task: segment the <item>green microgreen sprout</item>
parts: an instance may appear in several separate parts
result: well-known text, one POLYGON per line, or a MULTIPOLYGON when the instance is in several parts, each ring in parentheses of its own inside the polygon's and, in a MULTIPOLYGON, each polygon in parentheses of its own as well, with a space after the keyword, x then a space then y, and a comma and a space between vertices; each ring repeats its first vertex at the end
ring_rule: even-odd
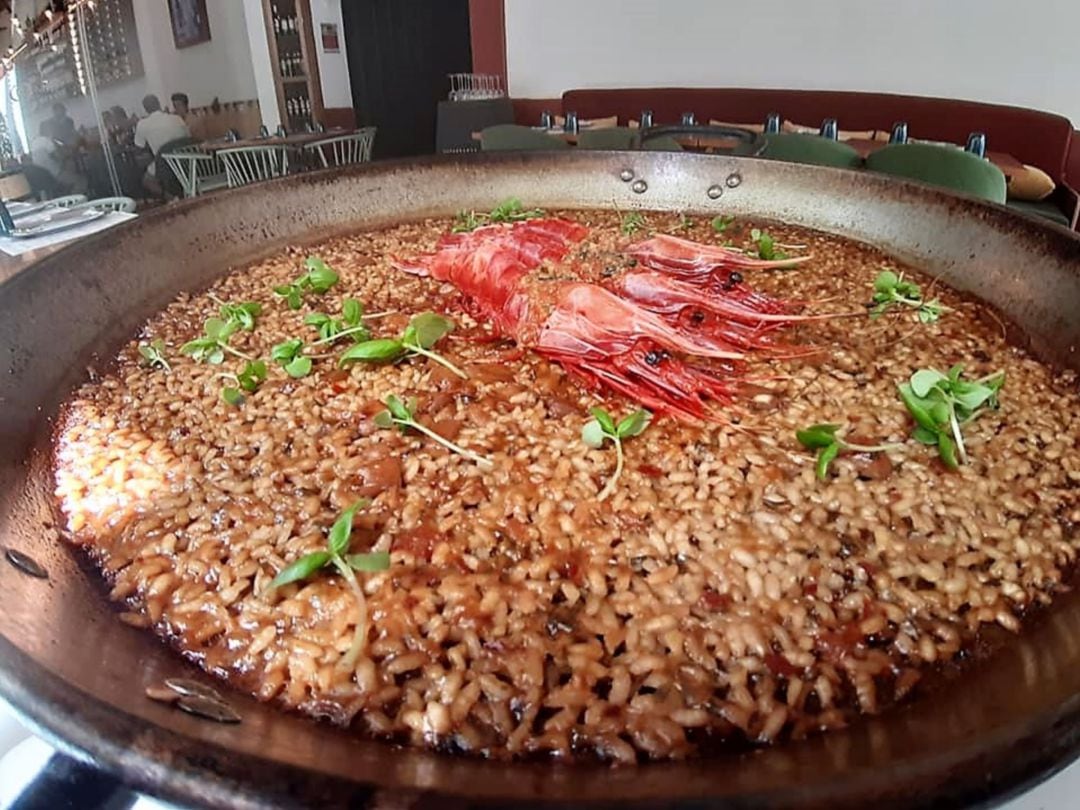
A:
POLYGON ((397 427, 403 435, 411 429, 422 433, 440 444, 447 449, 485 468, 489 468, 493 466, 491 461, 475 453, 456 444, 416 421, 414 415, 418 404, 415 398, 404 401, 395 395, 390 394, 384 401, 387 409, 375 414, 374 421, 377 426, 384 429, 397 427))
POLYGON ((876 278, 874 284, 874 293, 869 317, 876 319, 894 306, 906 306, 914 309, 919 323, 931 323, 937 321, 942 313, 950 309, 936 299, 925 301, 920 287, 917 283, 904 279, 903 273, 898 274, 888 269, 883 269, 876 278))
POLYGON ((231 405, 238 406, 244 402, 244 392, 254 393, 267 377, 267 367, 263 360, 248 361, 238 374, 223 374, 219 375, 234 384, 222 387, 221 396, 222 400, 231 405))
POLYGON ((274 287, 274 294, 285 299, 289 308, 295 311, 301 307, 305 294, 309 291, 319 294, 326 293, 339 279, 338 274, 320 258, 315 256, 309 256, 305 262, 306 272, 290 284, 274 287))
POLYGON ((367 340, 370 336, 370 331, 363 322, 364 313, 362 304, 355 299, 347 298, 342 302, 342 316, 339 320, 321 312, 313 312, 306 316, 304 320, 305 325, 316 327, 319 337, 312 345, 320 345, 334 342, 345 337, 349 337, 356 343, 367 340))
POLYGON ((675 230, 687 231, 692 230, 694 223, 691 217, 684 213, 680 213, 678 220, 675 226, 675 230))
POLYGON ((257 317, 262 313, 262 306, 257 302, 251 301, 234 304, 223 300, 210 293, 209 298, 219 305, 221 318, 227 323, 235 322, 242 328, 248 331, 254 331, 257 317))
POLYGON ((159 338, 153 340, 149 343, 140 343, 137 348, 140 355, 145 365, 152 369, 159 368, 167 372, 171 371, 171 367, 165 357, 165 344, 163 340, 159 338))
POLYGON ((241 328, 240 322, 235 320, 227 321, 215 317, 207 319, 204 323, 204 335, 186 343, 180 348, 181 353, 190 356, 197 362, 205 362, 215 365, 220 365, 224 360, 226 353, 251 362, 254 358, 230 346, 228 342, 231 336, 241 328))
POLYGON ((271 591, 290 583, 304 580, 328 566, 333 566, 347 583, 357 602, 358 614, 352 644, 341 662, 344 667, 352 668, 364 650, 368 633, 368 621, 365 595, 354 572, 369 573, 387 570, 390 565, 390 556, 388 552, 348 553, 355 512, 371 505, 369 500, 361 499, 340 514, 327 534, 326 549, 310 553, 298 559, 278 573, 269 586, 271 591))
POLYGON ((725 232, 735 221, 735 216, 727 216, 719 215, 712 219, 710 224, 714 232, 719 234, 725 232))
POLYGON ((451 231, 455 233, 469 232, 484 225, 495 223, 508 223, 522 221, 543 216, 544 212, 541 208, 525 209, 519 199, 511 198, 504 201, 487 213, 470 210, 464 210, 459 213, 455 224, 451 231))
POLYGON ((303 354, 304 345, 303 341, 297 338, 293 338, 273 346, 271 350, 271 359, 281 365, 289 376, 298 379, 305 377, 311 372, 313 364, 312 359, 303 354))
POLYGON ((647 227, 647 222, 645 216, 639 212, 631 212, 623 215, 620 228, 622 233, 628 237, 647 227))
POLYGON ((916 423, 912 436, 919 442, 929 446, 937 446, 940 457, 947 467, 954 470, 969 460, 961 428, 987 410, 999 407, 998 394, 1005 381, 1005 371, 999 371, 971 381, 962 380, 963 365, 954 365, 946 375, 934 368, 920 369, 913 374, 908 382, 899 386, 901 399, 916 423))
POLYGON ((777 249, 776 241, 768 232, 755 228, 751 230, 751 240, 755 247, 756 254, 760 259, 770 261, 780 261, 789 258, 785 252, 777 249))
POLYGON ((616 469, 598 496, 598 501, 603 501, 612 494, 623 471, 624 459, 622 444, 623 440, 641 434, 650 423, 652 415, 648 410, 640 409, 631 413, 617 422, 604 408, 594 407, 589 409, 593 418, 582 427, 581 439, 589 448, 600 449, 608 439, 614 443, 616 451, 616 469))
POLYGON ((371 362, 378 363, 395 362, 414 355, 424 356, 442 365, 456 375, 466 380, 468 375, 443 356, 432 350, 432 346, 453 330, 455 322, 434 312, 426 311, 411 318, 400 339, 382 338, 359 342, 341 355, 339 359, 339 365, 344 366, 354 362, 371 362))
POLYGON ((847 442, 838 432, 842 426, 835 424, 816 424, 796 432, 796 439, 807 449, 817 451, 816 474, 819 480, 826 480, 830 465, 842 451, 869 453, 883 452, 900 448, 900 444, 865 445, 847 442))

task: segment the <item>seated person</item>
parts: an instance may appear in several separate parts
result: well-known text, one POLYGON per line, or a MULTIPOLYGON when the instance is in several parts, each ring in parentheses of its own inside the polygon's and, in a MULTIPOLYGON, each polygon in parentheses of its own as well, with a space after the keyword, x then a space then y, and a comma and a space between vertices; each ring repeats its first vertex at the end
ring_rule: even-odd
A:
POLYGON ((185 93, 179 92, 175 92, 170 98, 173 113, 179 116, 187 121, 188 117, 190 113, 189 98, 185 93))
POLYGON ((48 119, 41 122, 38 135, 30 142, 29 157, 30 163, 24 167, 24 173, 35 196, 40 197, 51 198, 75 191, 83 191, 85 187, 82 179, 72 168, 66 154, 67 148, 54 137, 55 127, 55 119, 48 119))
POLYGON ((58 102, 53 105, 52 110, 53 115, 48 121, 50 128, 50 136, 55 140, 66 146, 74 146, 79 139, 74 121, 67 113, 65 105, 58 102))
POLYGON ((30 142, 30 157, 33 164, 47 171, 55 178, 60 174, 62 167, 59 151, 60 144, 52 136, 53 128, 51 119, 46 119, 40 123, 38 135, 30 142))
POLYGON ((190 108, 189 98, 187 94, 181 92, 177 92, 172 94, 170 98, 173 113, 177 115, 183 119, 189 128, 192 137, 201 140, 207 139, 204 130, 204 126, 205 116, 196 116, 191 113, 190 108))
POLYGON ((102 113, 110 143, 119 146, 130 145, 133 139, 133 131, 135 123, 122 106, 116 105, 102 113))
MULTIPOLYGON (((148 148, 155 159, 165 144, 191 136, 185 121, 178 115, 164 112, 157 96, 151 94, 144 98, 143 105, 148 115, 139 121, 134 130, 134 146, 148 148)), ((162 194, 162 186, 156 175, 156 160, 148 165, 143 181, 144 186, 152 193, 159 196, 162 194)))

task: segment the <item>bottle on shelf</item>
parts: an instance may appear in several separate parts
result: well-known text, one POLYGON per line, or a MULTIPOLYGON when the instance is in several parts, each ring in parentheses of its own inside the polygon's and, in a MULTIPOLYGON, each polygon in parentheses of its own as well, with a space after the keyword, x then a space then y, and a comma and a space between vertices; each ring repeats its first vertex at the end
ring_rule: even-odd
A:
POLYGON ((279 34, 282 32, 281 19, 278 14, 278 13, 275 7, 272 11, 272 23, 275 34, 279 34))

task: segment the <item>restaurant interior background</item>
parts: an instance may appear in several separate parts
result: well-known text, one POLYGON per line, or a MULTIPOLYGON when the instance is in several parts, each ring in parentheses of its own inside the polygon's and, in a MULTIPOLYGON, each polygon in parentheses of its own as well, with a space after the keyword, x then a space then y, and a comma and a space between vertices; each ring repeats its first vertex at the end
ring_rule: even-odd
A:
MULTIPOLYGON (((731 88, 848 91, 939 98, 965 112, 962 130, 979 131, 981 112, 963 102, 1003 105, 1054 114, 1069 123, 1041 169, 1051 185, 1045 194, 1075 229, 1080 211, 1074 190, 1080 184, 1080 48, 1080 2, 1069 0, 1019 4, 1009 0, 908 0, 902 3, 855 0, 741 3, 700 0, 255 0, 10 0, 0 3, 0 194, 9 199, 79 193, 89 198, 131 197, 141 211, 186 195, 184 187, 154 194, 143 182, 152 157, 133 137, 149 94, 173 111, 173 94, 186 94, 191 108, 184 118, 194 140, 217 145, 287 133, 375 130, 374 159, 479 148, 477 133, 487 119, 444 122, 455 81, 449 75, 493 77, 486 100, 478 90, 472 100, 501 102, 505 122, 535 126, 543 114, 568 115, 567 90, 632 88, 731 88), (49 168, 58 184, 42 190, 28 167, 38 161, 35 140, 48 131, 51 142, 63 141, 49 168), (47 125, 68 116, 77 135, 67 140, 47 125), (461 131, 450 148, 438 128, 453 124, 461 131)), ((1011 125, 996 124, 1018 147, 989 135, 986 149, 1013 153, 1016 166, 1036 163, 1041 135, 1025 138, 1026 117, 1011 125)), ((616 112, 617 96, 593 98, 596 117, 617 116, 624 126, 644 108, 635 100, 616 112)), ((710 117, 762 126, 764 115, 740 118, 741 109, 773 110, 739 98, 740 112, 723 115, 726 96, 716 95, 710 117)), ((814 119, 793 121, 816 131, 823 118, 834 117, 843 131, 861 102, 856 97, 814 119)), ((905 115, 885 109, 872 128, 886 131, 905 115)), ((941 133, 912 128, 911 137, 940 141, 941 133)), ((1076 765, 1066 772, 1075 784, 1080 778, 1076 765)), ((1054 799, 1029 805, 1056 807, 1054 799)))
MULTIPOLYGON (((131 141, 149 93, 171 112, 173 93, 186 94, 191 108, 184 115, 192 140, 211 143, 315 129, 341 133, 372 127, 374 158, 479 149, 479 129, 494 123, 537 124, 545 111, 562 123, 564 92, 585 88, 772 88, 890 93, 1010 105, 1080 120, 1080 96, 1069 64, 1077 59, 1069 38, 1080 23, 1080 6, 1065 0, 1043 0, 1036 14, 1004 0, 891 4, 858 2, 735 4, 679 0, 660 2, 605 0, 456 0, 440 3, 374 0, 97 0, 81 4, 83 42, 77 13, 61 21, 62 0, 14 0, 0 5, 0 53, 6 53, 2 95, 4 170, 42 162, 59 182, 30 183, 36 197, 74 192, 135 197, 142 208, 183 193, 166 168, 163 189, 148 191, 143 179, 151 154, 131 141), (478 116, 446 101, 455 97, 450 76, 487 79, 502 103, 478 116), (79 138, 43 159, 41 137, 57 103, 63 104, 79 138)), ((882 110, 871 126, 850 116, 855 97, 823 111, 842 130, 885 130, 907 115, 904 108, 882 110)), ((1080 145, 1038 160, 1055 185, 1080 186, 1080 145)), ((717 95, 696 116, 747 124, 747 106, 717 95)), ((791 110, 776 109, 785 126, 818 128, 820 120, 798 120, 791 110)), ((954 135, 912 127, 911 138, 948 141, 954 135)), ((1009 153, 992 124, 988 119, 988 149, 1009 153)), ((610 112, 620 125, 637 124, 612 103, 610 112)), ((1008 155, 1008 165, 1032 164, 1031 154, 1008 155)), ((480 95, 458 92, 455 100, 475 100, 480 95)), ((593 116, 607 121, 604 101, 593 116)), ((977 131, 981 122, 977 116, 964 123, 977 131)), ((30 168, 31 182, 42 173, 30 168)))

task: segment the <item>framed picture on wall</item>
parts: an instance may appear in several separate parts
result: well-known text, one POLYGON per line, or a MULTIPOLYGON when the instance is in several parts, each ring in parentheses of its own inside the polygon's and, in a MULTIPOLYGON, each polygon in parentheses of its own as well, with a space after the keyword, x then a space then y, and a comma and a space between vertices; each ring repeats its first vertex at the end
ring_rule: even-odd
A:
POLYGON ((322 23, 320 27, 323 50, 326 53, 340 53, 340 44, 338 26, 332 23, 322 23))
POLYGON ((211 36, 208 17, 206 0, 167 0, 175 46, 179 50, 211 40, 211 36))

